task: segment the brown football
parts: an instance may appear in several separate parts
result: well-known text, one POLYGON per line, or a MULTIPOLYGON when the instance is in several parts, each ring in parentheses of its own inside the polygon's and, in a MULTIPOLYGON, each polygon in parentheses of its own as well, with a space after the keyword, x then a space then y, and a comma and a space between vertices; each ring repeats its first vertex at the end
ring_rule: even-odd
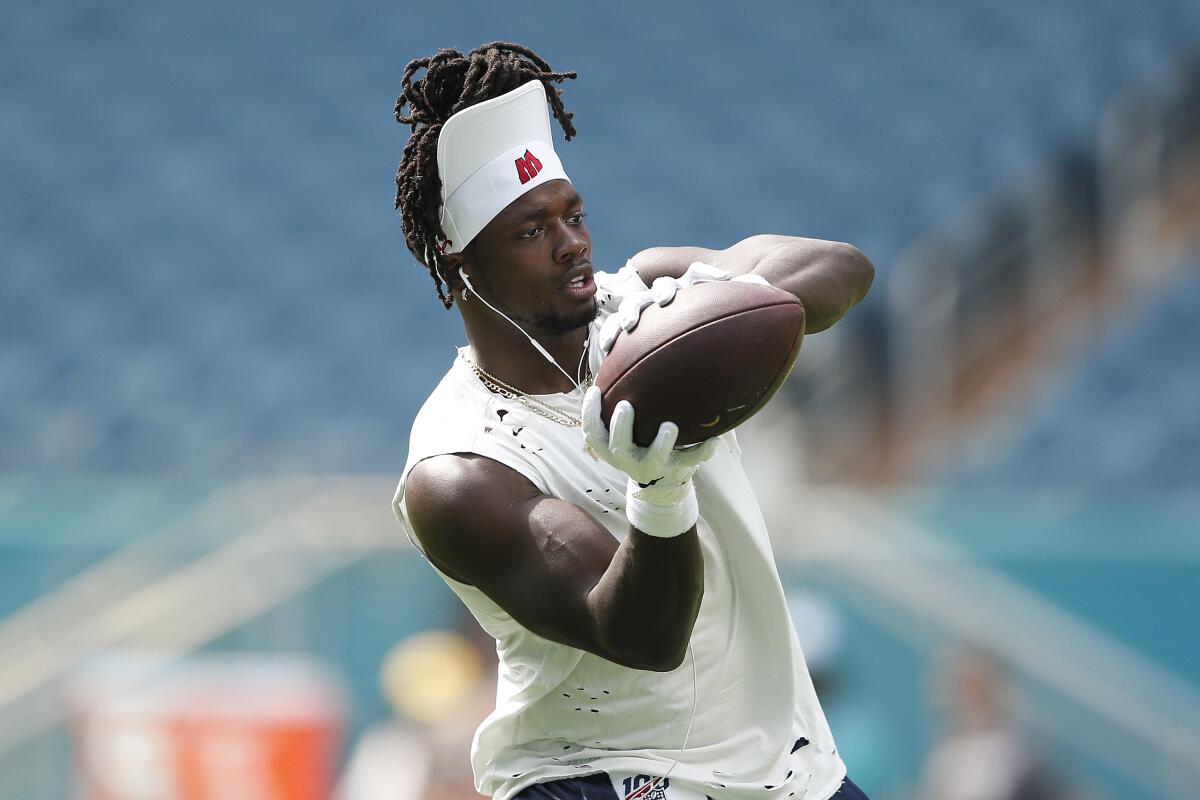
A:
POLYGON ((649 446, 663 421, 675 421, 680 430, 676 446, 693 444, 733 429, 762 408, 786 379, 798 354, 804 333, 805 313, 796 296, 778 288, 743 282, 713 281, 681 289, 667 306, 650 305, 642 314, 635 330, 620 333, 595 379, 603 394, 602 417, 606 425, 617 402, 627 399, 635 408, 634 442, 641 446, 649 446))

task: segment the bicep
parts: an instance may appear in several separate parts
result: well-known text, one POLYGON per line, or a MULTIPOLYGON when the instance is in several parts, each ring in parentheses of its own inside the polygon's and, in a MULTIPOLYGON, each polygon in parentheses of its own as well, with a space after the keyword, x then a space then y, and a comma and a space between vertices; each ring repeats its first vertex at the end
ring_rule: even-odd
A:
POLYGON ((582 509, 568 502, 541 494, 527 479, 506 467, 483 457, 443 456, 417 464, 409 474, 406 491, 406 504, 414 531, 431 561, 454 579, 475 586, 523 626, 546 639, 597 652, 587 598, 611 562, 619 544, 612 535, 582 509))
POLYGON ((647 285, 659 276, 681 277, 692 262, 700 261, 737 274, 748 273, 756 267, 761 259, 773 250, 786 244, 804 240, 794 237, 770 234, 761 234, 748 237, 724 249, 714 249, 690 246, 678 247, 654 247, 639 252, 630 259, 630 265, 634 267, 647 285))

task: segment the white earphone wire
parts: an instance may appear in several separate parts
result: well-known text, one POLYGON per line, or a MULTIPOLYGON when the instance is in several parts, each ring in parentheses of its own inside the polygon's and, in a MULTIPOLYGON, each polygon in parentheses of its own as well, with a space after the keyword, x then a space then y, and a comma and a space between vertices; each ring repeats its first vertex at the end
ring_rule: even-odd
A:
POLYGON ((557 369, 578 389, 582 388, 581 383, 570 375, 554 358, 548 351, 517 323, 490 303, 471 283, 465 271, 459 272, 467 288, 475 294, 487 307, 500 316, 524 335, 538 352, 557 369))
POLYGON ((636 800, 662 782, 667 781, 682 757, 689 740, 697 708, 698 686, 697 669, 693 649, 689 641, 688 648, 692 671, 693 695, 692 707, 682 743, 673 762, 664 775, 660 777, 656 777, 648 783, 641 786, 628 793, 622 800, 636 800))

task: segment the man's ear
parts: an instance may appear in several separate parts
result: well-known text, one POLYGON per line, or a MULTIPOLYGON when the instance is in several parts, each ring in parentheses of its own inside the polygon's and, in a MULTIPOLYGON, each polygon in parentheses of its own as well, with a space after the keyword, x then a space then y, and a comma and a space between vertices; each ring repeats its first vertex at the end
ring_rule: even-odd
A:
POLYGON ((463 264, 462 253, 447 253, 435 256, 437 265, 436 269, 443 282, 454 292, 461 292, 465 287, 460 274, 463 264))

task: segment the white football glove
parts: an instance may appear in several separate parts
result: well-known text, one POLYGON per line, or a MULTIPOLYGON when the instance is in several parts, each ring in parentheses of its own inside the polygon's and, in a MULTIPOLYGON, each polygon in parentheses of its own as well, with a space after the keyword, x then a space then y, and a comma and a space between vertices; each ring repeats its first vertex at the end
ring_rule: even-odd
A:
POLYGON ((770 285, 768 281, 760 276, 752 273, 735 274, 703 262, 697 261, 692 263, 684 274, 675 280, 678 288, 683 288, 704 282, 717 281, 726 281, 750 283, 766 286, 770 285))
POLYGON ((598 387, 592 386, 585 393, 582 410, 582 426, 588 448, 599 458, 628 475, 625 511, 631 525, 647 534, 660 537, 671 537, 684 533, 696 524, 698 508, 692 477, 703 462, 714 454, 717 442, 715 438, 691 447, 673 449, 679 433, 676 423, 664 421, 650 447, 640 447, 633 443, 634 408, 628 401, 620 401, 611 415, 611 426, 607 429, 601 418, 602 393, 598 387))
POLYGON ((615 311, 602 324, 599 334, 599 344, 603 352, 607 353, 622 330, 629 331, 636 327, 642 311, 653 303, 663 307, 673 300, 677 287, 676 279, 665 275, 655 279, 648 290, 634 292, 626 296, 615 311))
POLYGON ((605 320, 599 332, 599 344, 603 352, 609 352, 621 331, 630 332, 637 326, 642 312, 653 303, 663 307, 672 301, 678 289, 689 287, 701 282, 722 281, 734 281, 770 285, 767 281, 759 276, 751 274, 735 275, 712 265, 697 261, 691 264, 683 275, 678 278, 663 276, 655 279, 648 290, 632 293, 624 298, 616 311, 605 320))

